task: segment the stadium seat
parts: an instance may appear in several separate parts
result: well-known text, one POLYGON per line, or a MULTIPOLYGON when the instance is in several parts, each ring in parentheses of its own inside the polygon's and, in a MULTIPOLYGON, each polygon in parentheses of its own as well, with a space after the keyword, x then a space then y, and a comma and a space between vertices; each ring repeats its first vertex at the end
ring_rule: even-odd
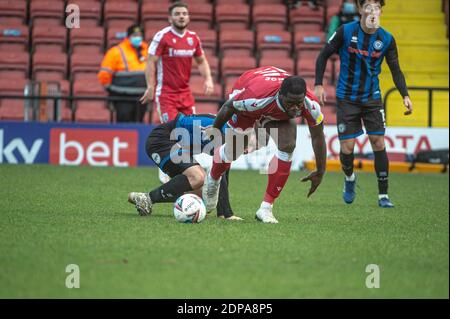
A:
POLYGON ((29 33, 28 26, 24 25, 16 24, 0 24, 0 51, 8 51, 12 52, 23 51, 28 51, 28 45, 29 33))
POLYGON ((33 26, 40 25, 50 25, 54 26, 62 24, 65 14, 64 5, 64 0, 32 0, 30 4, 30 21, 33 26))
POLYGON ((168 5, 166 2, 150 1, 143 1, 141 8, 141 21, 145 28, 148 28, 148 23, 152 23, 158 21, 164 21, 167 26, 168 24, 168 5))
POLYGON ((218 26, 219 30, 245 30, 249 27, 250 13, 250 8, 248 4, 242 3, 226 3, 222 4, 216 5, 215 11, 216 19, 216 23, 218 26))
POLYGON ((80 11, 80 28, 93 27, 100 25, 101 9, 101 1, 97 0, 98 1, 86 0, 69 0, 66 5, 75 4, 79 7, 80 11))
POLYGON ((238 59, 232 56, 230 57, 223 57, 222 62, 221 70, 222 77, 235 76, 239 76, 243 73, 251 69, 256 67, 256 62, 255 58, 251 57, 247 57, 243 56, 238 59))
POLYGON ((146 20, 148 21, 144 24, 145 30, 145 39, 150 43, 157 32, 169 26, 169 23, 166 18, 166 20, 146 20))
POLYGON ((313 10, 307 6, 302 6, 298 8, 291 9, 289 13, 290 23, 294 28, 294 31, 301 31, 303 25, 314 24, 318 26, 320 30, 323 30, 324 16, 324 11, 323 7, 319 6, 317 10, 313 10))
POLYGON ((72 53, 102 53, 104 46, 104 30, 102 27, 90 26, 79 28, 74 28, 70 30, 70 47, 72 53))
POLYGON ((287 58, 283 57, 282 58, 278 57, 265 57, 259 60, 259 67, 266 66, 274 66, 276 67, 284 70, 291 74, 295 74, 295 70, 294 66, 295 66, 294 62, 291 58, 287 58))
POLYGON ((23 0, 0 0, 0 23, 7 25, 21 25, 26 22, 27 12, 27 1, 23 0))
MULTIPOLYGON (((107 103, 102 101, 83 101, 81 100, 74 103, 76 108, 75 117, 76 122, 98 122, 109 123, 111 114, 108 108, 106 107, 107 103)), ((89 82, 84 80, 78 80, 73 83, 73 89, 72 94, 75 96, 107 96, 106 92, 98 81, 89 82)))
POLYGON ((37 51, 54 52, 66 52, 67 38, 67 28, 63 26, 44 26, 34 26, 32 32, 32 48, 33 52, 37 51))
POLYGON ((253 22, 256 31, 270 30, 271 31, 281 31, 286 29, 287 15, 286 6, 281 4, 257 4, 253 6, 252 16, 253 18, 253 22))
POLYGON ((195 107, 195 113, 198 114, 212 114, 216 115, 218 113, 219 107, 219 103, 203 102, 196 102, 195 107))
POLYGON ((215 99, 220 100, 222 97, 222 88, 220 84, 216 82, 214 84, 214 92, 210 95, 209 96, 205 95, 204 90, 204 78, 201 76, 192 76, 189 85, 195 98, 215 99))
POLYGON ((67 56, 65 53, 47 52, 35 52, 33 55, 33 62, 32 67, 33 79, 37 80, 46 81, 56 81, 61 80, 66 78, 67 74, 67 56))
POLYGON ((289 57, 291 52, 291 39, 292 41, 291 33, 287 31, 262 31, 257 33, 257 49, 260 54, 264 57, 264 51, 269 50, 274 51, 278 51, 279 55, 289 57))
POLYGON ((296 52, 304 50, 319 50, 323 48, 325 41, 325 35, 323 32, 305 31, 299 31, 295 33, 294 40, 294 47, 296 52))
POLYGON ((322 107, 321 110, 324 117, 324 124, 327 125, 335 125, 337 124, 336 113, 336 107, 334 106, 327 106, 322 107))
POLYGON ((104 6, 104 23, 107 28, 114 27, 121 27, 125 29, 132 24, 137 22, 138 18, 138 6, 137 2, 113 1, 107 1, 104 6))
POLYGON ((71 55, 70 66, 70 75, 72 80, 77 80, 77 75, 80 73, 92 73, 96 74, 99 70, 103 57, 103 55, 99 53, 96 54, 92 53, 75 53, 71 55))
POLYGON ((29 52, 0 51, 0 79, 19 78, 23 79, 28 78, 29 68, 29 52))
POLYGON ((233 30, 222 30, 219 37, 220 49, 224 57, 225 56, 252 56, 254 49, 254 35, 253 31, 247 30, 240 30, 237 32, 233 30))
POLYGON ((197 3, 189 3, 189 7, 190 23, 189 27, 194 31, 204 29, 208 29, 212 26, 213 16, 213 5, 210 3, 197 3))
POLYGON ((116 45, 128 36, 127 35, 126 28, 118 27, 109 27, 107 31, 107 35, 106 42, 107 40, 106 49, 107 50, 113 46, 116 45))
POLYGON ((196 32, 199 37, 201 41, 202 47, 205 52, 205 54, 210 55, 215 55, 217 47, 217 34, 215 30, 209 29, 204 29, 196 32))
MULTIPOLYGON (((16 120, 20 121, 24 119, 24 100, 18 99, 12 99, 4 98, 0 100, 0 120, 16 120)), ((0 96, 15 95, 23 95, 25 87, 28 81, 27 79, 10 78, 6 78, 0 77, 0 96)))
MULTIPOLYGON (((218 58, 214 55, 210 55, 206 54, 206 57, 210 67, 212 77, 215 79, 217 79, 219 72, 219 62, 218 58)), ((194 58, 192 61, 192 69, 191 74, 194 75, 200 75, 200 74, 200 73, 194 58)))

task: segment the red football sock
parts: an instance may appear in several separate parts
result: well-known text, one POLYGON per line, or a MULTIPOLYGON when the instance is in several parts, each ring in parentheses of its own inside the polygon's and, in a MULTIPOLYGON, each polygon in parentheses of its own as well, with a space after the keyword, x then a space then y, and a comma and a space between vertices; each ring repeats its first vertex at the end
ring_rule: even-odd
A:
POLYGON ((264 201, 272 204, 275 200, 280 194, 289 177, 291 165, 292 161, 286 161, 280 160, 275 154, 274 156, 269 164, 269 168, 268 184, 266 190, 265 196, 264 197, 264 201))
POLYGON ((220 153, 220 147, 219 147, 214 150, 213 164, 211 169, 210 174, 213 179, 218 180, 223 174, 226 171, 230 168, 231 164, 232 163, 227 163, 221 158, 220 153))

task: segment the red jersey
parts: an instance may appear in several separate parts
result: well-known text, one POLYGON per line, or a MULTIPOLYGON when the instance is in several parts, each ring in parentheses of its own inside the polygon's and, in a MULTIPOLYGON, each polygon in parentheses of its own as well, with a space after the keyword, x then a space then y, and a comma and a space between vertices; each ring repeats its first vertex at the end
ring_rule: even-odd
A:
POLYGON ((148 53, 159 57, 156 65, 157 77, 156 90, 155 95, 159 96, 163 94, 177 94, 190 92, 189 81, 191 73, 192 59, 194 57, 202 56, 203 52, 199 38, 196 33, 188 30, 182 35, 175 32, 171 26, 169 26, 156 33, 149 48, 148 53))
MULTIPOLYGON (((242 116, 248 119, 258 120, 262 117, 274 120, 288 120, 289 118, 281 104, 278 98, 279 90, 284 79, 290 75, 284 70, 271 66, 267 67, 262 67, 250 70, 241 75, 234 85, 233 90, 229 97, 234 98, 233 107, 240 112, 234 115, 229 124, 235 127, 238 122, 238 117, 242 116)), ((305 102, 296 116, 305 118, 309 126, 314 126, 322 123, 323 117, 318 100, 311 91, 307 89, 305 98, 305 102)), ((242 124, 249 121, 241 121, 242 124)), ((240 127, 244 129, 248 127, 240 127)))

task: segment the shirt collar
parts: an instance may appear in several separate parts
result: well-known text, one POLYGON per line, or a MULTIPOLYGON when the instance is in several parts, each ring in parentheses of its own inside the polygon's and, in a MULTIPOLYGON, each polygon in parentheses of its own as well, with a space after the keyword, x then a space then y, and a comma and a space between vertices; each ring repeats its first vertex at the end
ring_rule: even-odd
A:
POLYGON ((184 34, 181 34, 175 30, 175 29, 172 25, 171 28, 172 33, 173 33, 177 36, 181 38, 183 38, 186 34, 187 30, 186 32, 186 28, 183 33, 184 34))

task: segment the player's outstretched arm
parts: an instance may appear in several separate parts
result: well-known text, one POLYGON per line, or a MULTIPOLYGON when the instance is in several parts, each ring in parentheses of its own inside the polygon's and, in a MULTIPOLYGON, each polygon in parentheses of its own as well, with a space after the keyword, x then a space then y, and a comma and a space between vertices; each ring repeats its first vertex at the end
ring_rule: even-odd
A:
POLYGON ((228 122, 236 111, 233 105, 233 99, 229 99, 223 104, 218 113, 214 122, 213 127, 217 129, 221 130, 227 121, 228 122))
POLYGON ((311 173, 307 176, 302 179, 301 182, 311 181, 311 187, 308 193, 307 197, 314 193, 320 184, 325 173, 326 169, 326 158, 327 154, 326 143, 324 134, 323 129, 323 123, 309 128, 311 136, 313 150, 315 155, 316 165, 316 170, 311 173))

